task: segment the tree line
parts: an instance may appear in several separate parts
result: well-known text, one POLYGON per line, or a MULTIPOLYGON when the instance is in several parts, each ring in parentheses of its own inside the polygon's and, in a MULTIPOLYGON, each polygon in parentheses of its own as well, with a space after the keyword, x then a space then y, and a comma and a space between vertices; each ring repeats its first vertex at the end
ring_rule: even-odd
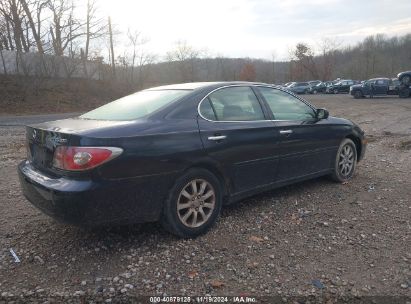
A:
MULTIPOLYGON (((365 79, 380 76, 392 77, 400 71, 411 69, 411 34, 401 36, 389 37, 379 34, 368 37, 357 44, 343 47, 341 42, 326 38, 313 45, 301 41, 289 50, 289 59, 282 61, 276 61, 274 54, 270 60, 247 58, 230 58, 211 54, 207 51, 195 48, 185 41, 177 41, 164 57, 146 51, 148 39, 137 29, 128 29, 126 33, 117 31, 114 23, 109 16, 102 16, 98 8, 98 0, 1 0, 0 5, 0 57, 4 72, 7 73, 3 51, 13 51, 16 55, 17 66, 25 66, 24 54, 33 53, 49 58, 53 57, 71 59, 72 66, 65 65, 66 74, 69 78, 75 69, 82 69, 85 77, 96 78, 95 73, 91 73, 86 63, 95 63, 99 68, 99 79, 109 79, 128 84, 133 89, 138 89, 153 85, 176 82, 238 80, 259 81, 270 83, 282 83, 290 81, 302 81, 314 79, 327 80, 338 78, 365 79)), ((46 60, 43 65, 43 76, 53 76, 49 73, 44 73, 48 69, 46 60)))

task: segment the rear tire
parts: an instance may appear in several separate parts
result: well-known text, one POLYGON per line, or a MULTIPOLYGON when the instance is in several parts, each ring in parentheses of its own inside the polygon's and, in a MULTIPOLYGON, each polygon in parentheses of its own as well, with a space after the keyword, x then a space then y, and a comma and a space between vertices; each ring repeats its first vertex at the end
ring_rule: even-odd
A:
POLYGON ((355 172, 357 161, 357 152, 356 147, 354 143, 351 139, 345 138, 341 143, 338 150, 335 158, 333 174, 332 172, 331 177, 334 181, 342 183, 347 181, 351 179, 355 172))
POLYGON ((220 182, 212 173, 207 170, 199 168, 193 168, 177 180, 170 192, 168 197, 164 205, 161 221, 162 226, 169 232, 181 238, 193 238, 205 233, 211 228, 216 221, 220 213, 222 205, 222 187, 220 182))
POLYGON ((338 94, 338 90, 336 88, 333 92, 334 94, 338 94))

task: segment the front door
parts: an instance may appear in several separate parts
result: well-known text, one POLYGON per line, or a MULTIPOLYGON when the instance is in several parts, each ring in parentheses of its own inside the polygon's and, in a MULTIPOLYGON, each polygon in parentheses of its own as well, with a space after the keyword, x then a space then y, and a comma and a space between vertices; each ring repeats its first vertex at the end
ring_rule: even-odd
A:
POLYGON ((388 79, 379 79, 375 81, 374 90, 375 90, 374 94, 377 95, 387 95, 388 91, 388 79))
POLYGON ((280 157, 277 180, 282 181, 290 180, 329 170, 332 166, 339 144, 336 132, 331 125, 327 124, 327 120, 318 120, 314 109, 303 101, 288 93, 280 90, 268 87, 260 87, 259 91, 267 103, 274 117, 275 135, 280 136, 280 157))
POLYGON ((275 181, 277 173, 279 141, 281 137, 274 132, 272 123, 265 115, 262 106, 250 86, 232 86, 230 87, 222 88, 212 93, 201 102, 198 123, 202 141, 207 154, 219 164, 230 178, 232 182, 231 187, 233 194, 239 193, 266 185, 275 181))

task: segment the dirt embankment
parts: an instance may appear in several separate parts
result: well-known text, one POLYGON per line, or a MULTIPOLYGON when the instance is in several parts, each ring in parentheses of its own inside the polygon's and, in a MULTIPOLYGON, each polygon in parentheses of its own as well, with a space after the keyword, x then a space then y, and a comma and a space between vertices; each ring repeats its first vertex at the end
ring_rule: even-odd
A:
POLYGON ((126 85, 108 81, 103 81, 80 79, 55 79, 34 77, 14 76, 8 76, 0 75, 0 115, 59 113, 68 112, 84 112, 110 101, 138 90, 138 89, 126 85))

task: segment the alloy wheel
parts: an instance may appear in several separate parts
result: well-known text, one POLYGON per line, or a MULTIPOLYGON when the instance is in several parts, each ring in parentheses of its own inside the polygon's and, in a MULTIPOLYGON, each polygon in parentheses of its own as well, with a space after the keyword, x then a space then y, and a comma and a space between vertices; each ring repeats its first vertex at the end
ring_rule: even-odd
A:
POLYGON ((342 149, 340 153, 339 158, 338 167, 341 175, 345 177, 347 177, 351 174, 354 167, 354 160, 355 162, 354 151, 352 147, 353 146, 346 144, 342 149))
POLYGON ((202 225, 210 218, 216 205, 216 196, 214 188, 210 183, 203 179, 195 179, 184 186, 180 193, 177 203, 177 213, 180 220, 185 226, 192 228, 200 227, 202 225))

